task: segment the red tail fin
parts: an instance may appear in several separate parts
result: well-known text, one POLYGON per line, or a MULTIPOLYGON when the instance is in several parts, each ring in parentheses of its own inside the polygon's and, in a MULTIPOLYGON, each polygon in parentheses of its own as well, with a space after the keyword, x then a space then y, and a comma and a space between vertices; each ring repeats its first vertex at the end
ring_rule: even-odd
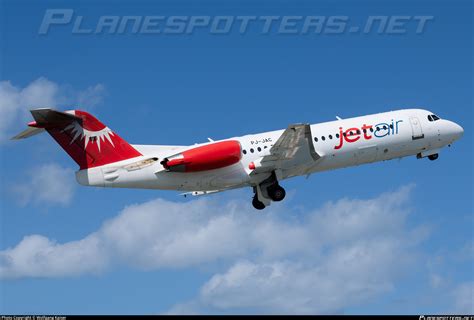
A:
POLYGON ((31 111, 35 121, 29 124, 30 127, 44 128, 73 159, 82 169, 95 167, 140 156, 142 155, 123 139, 93 116, 87 112, 76 110, 61 112, 50 109, 37 109, 31 111))

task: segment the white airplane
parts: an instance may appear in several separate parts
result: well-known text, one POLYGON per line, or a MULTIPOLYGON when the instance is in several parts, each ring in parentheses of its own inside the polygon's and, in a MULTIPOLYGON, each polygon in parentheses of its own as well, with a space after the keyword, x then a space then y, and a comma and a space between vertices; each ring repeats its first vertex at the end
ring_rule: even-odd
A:
POLYGON ((252 203, 255 208, 261 210, 275 201, 284 200, 285 191, 278 182, 290 177, 414 155, 418 158, 437 159, 440 149, 451 144, 463 135, 463 128, 454 122, 442 119, 430 111, 419 109, 406 109, 346 119, 337 118, 338 120, 311 125, 307 124, 292 124, 286 129, 237 137, 187 146, 145 145, 131 145, 87 112, 76 110, 62 112, 50 109, 30 110, 35 121, 29 123, 27 129, 11 139, 26 138, 46 130, 80 167, 76 174, 77 182, 86 186, 157 189, 186 191, 183 195, 202 195, 242 187, 253 187, 254 195, 252 203))

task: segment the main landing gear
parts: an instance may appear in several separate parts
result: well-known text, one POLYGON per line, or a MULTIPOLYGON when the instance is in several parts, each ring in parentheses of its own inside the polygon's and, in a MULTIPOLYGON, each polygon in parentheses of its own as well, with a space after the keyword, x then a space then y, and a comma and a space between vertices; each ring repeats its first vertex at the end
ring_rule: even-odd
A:
POLYGON ((435 151, 425 151, 427 152, 418 153, 417 155, 417 159, 425 158, 426 157, 431 161, 437 160, 439 156, 439 154, 435 151))
POLYGON ((275 185, 268 188, 267 187, 267 192, 271 200, 278 202, 278 201, 282 201, 285 197, 286 193, 285 189, 278 184, 275 185))
POLYGON ((275 173, 272 173, 272 175, 258 185, 254 187, 254 192, 255 194, 253 198, 252 203, 255 209, 260 210, 264 209, 266 206, 270 205, 271 201, 279 202, 283 200, 286 196, 286 192, 284 188, 280 186, 276 177, 275 173))
POLYGON ((253 207, 258 210, 262 210, 266 207, 264 203, 258 200, 257 194, 255 194, 253 198, 252 203, 253 207))

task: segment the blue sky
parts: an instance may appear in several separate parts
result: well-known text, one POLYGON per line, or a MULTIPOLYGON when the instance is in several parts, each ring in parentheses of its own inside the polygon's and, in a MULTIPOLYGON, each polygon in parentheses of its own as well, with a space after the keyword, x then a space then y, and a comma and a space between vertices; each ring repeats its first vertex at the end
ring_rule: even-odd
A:
POLYGON ((8 1, 0 3, 0 153, 1 164, 0 313, 398 313, 473 313, 474 268, 473 199, 472 1, 324 1, 316 3, 308 1, 204 1, 200 6, 190 1, 94 1, 8 1), (143 144, 187 144, 283 128, 296 121, 313 123, 407 107, 423 107, 464 126, 464 138, 441 153, 438 161, 418 160, 414 157, 296 178, 283 182, 289 198, 259 214, 251 208, 251 190, 237 190, 200 199, 185 199, 170 191, 96 189, 77 186, 74 177, 76 165, 46 134, 15 143, 5 139, 22 130, 29 119, 26 109, 41 106, 87 109, 129 142, 143 144), (243 34, 215 35, 200 29, 191 34, 72 34, 72 24, 52 27, 48 35, 37 34, 46 9, 73 8, 75 16, 84 16, 84 25, 95 26, 100 15, 175 15, 180 16, 297 15, 348 16, 355 25, 374 15, 434 16, 420 35, 411 24, 404 34, 262 34, 256 25, 243 34))

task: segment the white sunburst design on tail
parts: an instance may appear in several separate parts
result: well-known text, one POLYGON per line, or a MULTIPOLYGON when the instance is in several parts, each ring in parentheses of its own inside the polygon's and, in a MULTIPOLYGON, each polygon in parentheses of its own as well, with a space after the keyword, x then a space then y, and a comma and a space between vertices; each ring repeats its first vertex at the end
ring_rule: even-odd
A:
POLYGON ((105 141, 106 138, 114 148, 115 147, 113 142, 111 138, 114 134, 110 128, 106 127, 98 131, 92 131, 85 129, 81 126, 79 122, 74 121, 63 130, 63 131, 71 130, 71 133, 74 134, 70 144, 74 143, 75 140, 80 137, 80 141, 85 138, 84 150, 86 148, 91 137, 95 137, 97 144, 99 152, 100 152, 100 144, 101 140, 105 141))

